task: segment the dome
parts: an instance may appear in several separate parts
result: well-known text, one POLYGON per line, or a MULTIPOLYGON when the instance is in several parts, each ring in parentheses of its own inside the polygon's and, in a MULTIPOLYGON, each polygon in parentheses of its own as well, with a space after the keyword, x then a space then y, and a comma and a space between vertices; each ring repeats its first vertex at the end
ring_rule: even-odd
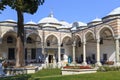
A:
POLYGON ((42 19, 37 23, 58 23, 60 22, 56 19, 51 17, 47 17, 42 19))
POLYGON ((79 26, 87 26, 87 24, 82 22, 78 22, 79 26))
POLYGON ((74 27, 70 30, 78 30, 76 29, 78 28, 74 27))
POLYGON ((64 21, 63 21, 58 22, 62 25, 60 28, 70 28, 71 26, 68 22, 64 21))
POLYGON ((49 16, 42 19, 37 23, 57 23, 58 25, 59 21, 55 18, 54 19, 52 12, 49 16))
POLYGON ((48 23, 44 25, 42 26, 44 27, 53 27, 53 25, 48 23))
POLYGON ((11 22, 15 22, 17 21, 10 19, 6 19, 8 20, 4 20, 7 21, 11 22))
POLYGON ((113 10, 113 11, 108 14, 109 15, 111 15, 120 14, 120 7, 117 8, 113 10))
POLYGON ((96 19, 92 20, 92 22, 101 21, 103 21, 99 18, 94 18, 96 19))
POLYGON ((72 25, 72 27, 78 27, 83 26, 87 26, 87 24, 82 22, 74 22, 72 25))
POLYGON ((37 24, 31 20, 32 21, 30 21, 25 24, 37 24))

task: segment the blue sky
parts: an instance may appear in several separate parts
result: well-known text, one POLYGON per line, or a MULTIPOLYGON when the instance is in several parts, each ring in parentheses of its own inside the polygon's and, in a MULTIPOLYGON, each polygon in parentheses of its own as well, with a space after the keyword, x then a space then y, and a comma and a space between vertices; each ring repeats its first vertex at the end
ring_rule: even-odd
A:
MULTIPOLYGON (((39 22, 39 20, 49 15, 51 11, 52 10, 54 14, 55 15, 53 16, 59 20, 64 20, 70 23, 77 21, 79 21, 87 23, 91 21, 97 17, 97 18, 101 18, 105 16, 109 13, 114 9, 118 7, 120 7, 120 0, 45 0, 45 3, 41 6, 39 6, 39 8, 37 12, 33 15, 29 14, 25 14, 24 17, 24 21, 25 23, 32 20, 33 21, 37 23, 39 22)), ((13 10, 8 7, 6 7, 8 8, 3 11, 2 10, 2 14, 0 14, 0 21, 3 21, 8 19, 12 19, 16 21, 17 21, 17 18, 16 11, 13 10)))

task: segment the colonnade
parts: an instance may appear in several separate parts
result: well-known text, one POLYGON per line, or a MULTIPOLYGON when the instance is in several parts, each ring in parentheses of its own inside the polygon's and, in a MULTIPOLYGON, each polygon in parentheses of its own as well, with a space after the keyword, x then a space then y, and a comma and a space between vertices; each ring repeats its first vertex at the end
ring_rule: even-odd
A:
MULTIPOLYGON (((101 66, 102 65, 100 61, 100 39, 96 39, 96 64, 97 66, 101 66)), ((119 39, 114 39, 115 41, 115 59, 116 59, 114 63, 115 65, 119 65, 120 64, 119 61, 120 63, 119 58, 119 39)), ((87 65, 86 58, 86 42, 82 42, 82 47, 83 45, 82 49, 83 47, 83 63, 81 64, 86 65, 87 65)), ((75 54, 76 54, 75 51, 76 47, 75 49, 76 45, 76 41, 73 41, 72 48, 72 53, 73 57, 72 55, 73 61, 72 63, 76 63, 75 54)), ((61 51, 61 47, 59 42, 58 47, 58 62, 62 61, 61 60, 61 55, 60 57, 61 51)))

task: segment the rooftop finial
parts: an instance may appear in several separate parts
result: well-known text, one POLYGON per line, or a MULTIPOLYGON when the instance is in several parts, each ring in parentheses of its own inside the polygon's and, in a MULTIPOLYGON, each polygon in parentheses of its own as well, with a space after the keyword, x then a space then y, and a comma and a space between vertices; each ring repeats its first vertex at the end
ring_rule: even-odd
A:
POLYGON ((54 17, 52 9, 48 17, 54 17))

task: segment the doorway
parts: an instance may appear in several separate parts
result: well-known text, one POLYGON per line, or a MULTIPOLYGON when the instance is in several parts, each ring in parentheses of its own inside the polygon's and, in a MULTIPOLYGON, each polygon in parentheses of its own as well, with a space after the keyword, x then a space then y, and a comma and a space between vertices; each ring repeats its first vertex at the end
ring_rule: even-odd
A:
POLYGON ((49 63, 53 63, 53 55, 49 55, 48 59, 49 61, 49 63))
POLYGON ((15 48, 8 48, 8 59, 10 60, 14 60, 15 58, 15 48))

